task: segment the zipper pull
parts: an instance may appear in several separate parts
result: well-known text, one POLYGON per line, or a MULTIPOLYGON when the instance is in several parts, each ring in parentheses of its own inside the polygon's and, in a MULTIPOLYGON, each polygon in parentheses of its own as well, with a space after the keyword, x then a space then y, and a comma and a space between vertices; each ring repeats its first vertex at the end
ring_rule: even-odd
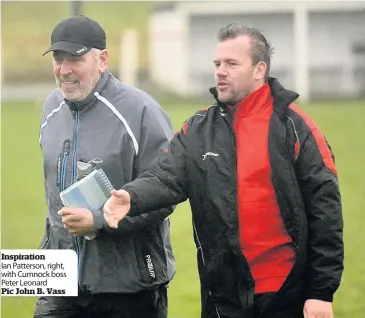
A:
POLYGON ((68 155, 70 151, 70 141, 68 140, 66 140, 64 144, 64 153, 68 155))

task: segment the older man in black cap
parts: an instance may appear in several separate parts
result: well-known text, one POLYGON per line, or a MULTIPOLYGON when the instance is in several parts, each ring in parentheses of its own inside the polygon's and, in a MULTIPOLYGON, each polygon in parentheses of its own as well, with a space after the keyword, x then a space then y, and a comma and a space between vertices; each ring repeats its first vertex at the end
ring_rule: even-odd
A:
POLYGON ((53 68, 58 88, 49 95, 44 104, 39 139, 43 156, 47 211, 45 235, 41 244, 41 249, 74 249, 78 257, 78 275, 79 295, 75 297, 56 297, 49 295, 39 296, 33 317, 78 317, 167 318, 167 285, 175 274, 175 262, 171 247, 168 215, 173 211, 172 207, 126 219, 118 229, 111 228, 104 220, 101 209, 95 210, 73 207, 64 207, 59 194, 76 181, 78 161, 91 162, 95 157, 102 160, 100 167, 105 171, 114 188, 119 188, 146 170, 154 161, 161 149, 165 149, 173 135, 170 120, 156 101, 145 92, 117 80, 108 70, 108 56, 105 32, 98 23, 84 16, 76 16, 60 22, 52 32, 50 48, 43 54, 53 51, 53 68))

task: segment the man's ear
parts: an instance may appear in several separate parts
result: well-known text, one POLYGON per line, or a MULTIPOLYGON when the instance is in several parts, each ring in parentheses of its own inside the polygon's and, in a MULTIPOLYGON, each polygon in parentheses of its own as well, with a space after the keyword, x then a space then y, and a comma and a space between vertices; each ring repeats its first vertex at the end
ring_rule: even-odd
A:
POLYGON ((261 80, 265 78, 265 74, 267 69, 267 66, 265 62, 260 62, 256 65, 255 69, 255 73, 254 75, 256 80, 261 80))
POLYGON ((105 49, 100 52, 100 72, 103 73, 106 69, 108 65, 108 51, 105 49))

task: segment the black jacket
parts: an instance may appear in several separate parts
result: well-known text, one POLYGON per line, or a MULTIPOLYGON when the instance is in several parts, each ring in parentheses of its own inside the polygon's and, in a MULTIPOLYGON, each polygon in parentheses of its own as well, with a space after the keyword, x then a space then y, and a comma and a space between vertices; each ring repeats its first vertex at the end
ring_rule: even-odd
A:
MULTIPOLYGON (((198 265, 201 283, 202 317, 250 317, 253 302, 254 282, 246 260, 240 249, 238 224, 236 161, 236 146, 231 114, 226 107, 217 101, 213 106, 198 112, 190 118, 172 140, 168 149, 160 155, 158 163, 152 169, 124 187, 130 194, 132 205, 131 214, 181 202, 189 198, 193 215, 194 237, 198 253, 198 265), (209 152, 217 155, 211 160, 203 160, 202 155, 209 152)), ((339 285, 343 269, 343 226, 341 202, 336 171, 330 169, 325 163, 327 159, 333 161, 332 152, 328 151, 330 158, 324 158, 319 150, 318 143, 328 145, 320 131, 313 132, 300 115, 289 107, 299 95, 284 89, 275 78, 270 78, 269 82, 274 102, 274 110, 270 120, 269 137, 269 150, 272 179, 280 210, 287 230, 292 239, 296 255, 296 262, 285 283, 268 306, 273 311, 301 312, 306 299, 318 299, 330 302, 339 285)), ((215 89, 210 91, 215 95, 215 89)))

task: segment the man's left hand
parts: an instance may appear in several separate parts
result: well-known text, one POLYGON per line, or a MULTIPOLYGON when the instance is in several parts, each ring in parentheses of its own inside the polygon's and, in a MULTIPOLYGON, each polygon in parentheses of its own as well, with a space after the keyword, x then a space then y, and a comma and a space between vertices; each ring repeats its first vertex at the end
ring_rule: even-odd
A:
POLYGON ((64 207, 57 213, 62 217, 62 221, 64 224, 64 228, 68 230, 72 235, 79 236, 84 236, 89 235, 95 232, 93 216, 90 210, 83 208, 78 208, 64 207))
POLYGON ((313 299, 307 299, 304 305, 304 317, 307 318, 333 318, 332 304, 333 303, 324 301, 313 299))

